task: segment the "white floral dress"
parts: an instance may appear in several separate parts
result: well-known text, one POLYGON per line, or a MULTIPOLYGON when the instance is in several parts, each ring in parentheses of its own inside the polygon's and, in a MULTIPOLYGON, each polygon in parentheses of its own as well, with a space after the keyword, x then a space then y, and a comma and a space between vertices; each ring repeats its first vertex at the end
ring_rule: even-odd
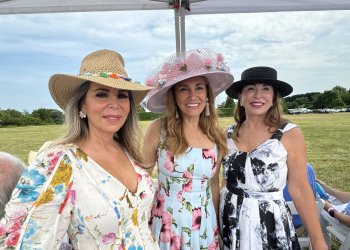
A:
POLYGON ((286 184, 288 168, 286 163, 287 159, 287 152, 280 140, 285 132, 295 127, 295 124, 288 123, 284 123, 271 137, 251 152, 240 152, 236 146, 232 137, 234 126, 229 126, 227 130, 228 134, 227 142, 229 151, 223 160, 223 174, 226 181, 226 186, 221 190, 220 197, 220 221, 224 246, 224 250, 235 249, 247 250, 254 249, 258 250, 267 249, 300 249, 299 243, 295 233, 290 212, 283 197, 283 189, 286 184))
POLYGON ((173 250, 186 249, 191 249, 195 250, 200 249, 215 250, 219 249, 218 240, 218 227, 216 219, 216 214, 212 199, 212 194, 210 185, 210 181, 216 172, 217 152, 216 146, 210 149, 194 148, 190 148, 182 155, 175 157, 163 146, 162 137, 158 149, 158 191, 152 213, 152 229, 160 245, 160 249, 164 250, 169 249, 173 250))
POLYGON ((0 249, 59 249, 63 244, 68 244, 67 238, 74 249, 119 249, 137 250, 146 249, 158 249, 158 245, 151 233, 148 224, 152 202, 155 193, 152 180, 145 170, 129 157, 138 175, 138 185, 136 193, 132 193, 121 183, 90 158, 76 146, 72 144, 50 148, 39 155, 35 162, 25 170, 18 184, 6 209, 6 215, 2 220, 0 226, 0 249))

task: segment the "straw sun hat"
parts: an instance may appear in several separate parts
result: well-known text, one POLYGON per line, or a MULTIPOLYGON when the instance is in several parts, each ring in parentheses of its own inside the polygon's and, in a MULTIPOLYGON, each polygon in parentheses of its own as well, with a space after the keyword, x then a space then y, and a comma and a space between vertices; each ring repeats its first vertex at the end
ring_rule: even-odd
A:
POLYGON ((79 75, 56 74, 51 77, 49 81, 49 88, 51 95, 58 106, 65 110, 67 104, 72 97, 75 90, 81 85, 87 81, 95 82, 110 87, 120 89, 129 90, 131 91, 136 104, 140 102, 147 94, 151 88, 134 82, 129 78, 124 68, 125 65, 123 57, 117 52, 110 50, 98 50, 87 55, 83 60, 81 64, 79 75))
POLYGON ((178 57, 175 53, 165 60, 145 82, 146 85, 154 88, 141 103, 142 106, 153 112, 161 112, 165 111, 166 99, 166 94, 171 87, 177 83, 186 79, 197 76, 202 76, 206 77, 215 97, 230 86, 233 82, 234 78, 224 60, 223 56, 219 53, 217 53, 209 49, 198 49, 186 51, 182 57, 178 57))
POLYGON ((293 89, 291 85, 283 81, 277 79, 277 72, 274 68, 263 66, 258 66, 256 67, 249 68, 242 72, 241 80, 236 82, 232 85, 226 90, 226 94, 232 98, 238 99, 238 94, 242 89, 245 85, 259 83, 263 83, 271 85, 275 88, 281 97, 284 97, 292 93, 293 89))

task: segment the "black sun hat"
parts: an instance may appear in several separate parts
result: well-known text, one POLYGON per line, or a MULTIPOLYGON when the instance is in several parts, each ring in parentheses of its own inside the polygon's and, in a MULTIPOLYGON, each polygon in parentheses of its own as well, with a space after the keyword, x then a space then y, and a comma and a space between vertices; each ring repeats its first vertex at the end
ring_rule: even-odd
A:
POLYGON ((289 84, 283 81, 277 80, 277 72, 274 68, 263 66, 258 66, 256 67, 249 68, 244 71, 241 76, 241 80, 233 83, 226 91, 226 93, 229 97, 237 99, 238 98, 238 94, 242 89, 245 85, 258 83, 262 83, 272 85, 277 91, 282 98, 292 93, 293 87, 289 84))

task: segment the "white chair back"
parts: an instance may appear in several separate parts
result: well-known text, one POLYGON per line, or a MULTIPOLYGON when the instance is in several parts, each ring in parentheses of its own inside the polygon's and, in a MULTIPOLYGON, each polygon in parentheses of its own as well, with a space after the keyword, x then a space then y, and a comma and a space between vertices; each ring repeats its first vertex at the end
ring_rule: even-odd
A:
MULTIPOLYGON (((307 233, 305 235, 299 236, 298 235, 298 240, 301 248, 307 247, 311 250, 312 250, 311 241, 307 233)), ((317 199, 316 202, 316 207, 318 216, 320 216, 324 206, 324 200, 320 199, 317 199)), ((297 210, 293 202, 294 201, 287 201, 287 205, 288 205, 292 215, 299 215, 297 210)))

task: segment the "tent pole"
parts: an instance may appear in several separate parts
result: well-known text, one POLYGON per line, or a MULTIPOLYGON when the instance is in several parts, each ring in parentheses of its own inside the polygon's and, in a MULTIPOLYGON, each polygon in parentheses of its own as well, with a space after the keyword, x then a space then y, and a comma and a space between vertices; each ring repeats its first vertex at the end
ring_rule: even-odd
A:
POLYGON ((180 31, 181 37, 180 35, 181 39, 181 54, 185 54, 186 50, 186 40, 185 23, 185 17, 184 13, 185 9, 184 8, 180 8, 180 24, 181 26, 180 31))
POLYGON ((174 9, 175 24, 175 28, 176 46, 176 55, 179 57, 181 54, 181 42, 180 25, 180 9, 174 9))

